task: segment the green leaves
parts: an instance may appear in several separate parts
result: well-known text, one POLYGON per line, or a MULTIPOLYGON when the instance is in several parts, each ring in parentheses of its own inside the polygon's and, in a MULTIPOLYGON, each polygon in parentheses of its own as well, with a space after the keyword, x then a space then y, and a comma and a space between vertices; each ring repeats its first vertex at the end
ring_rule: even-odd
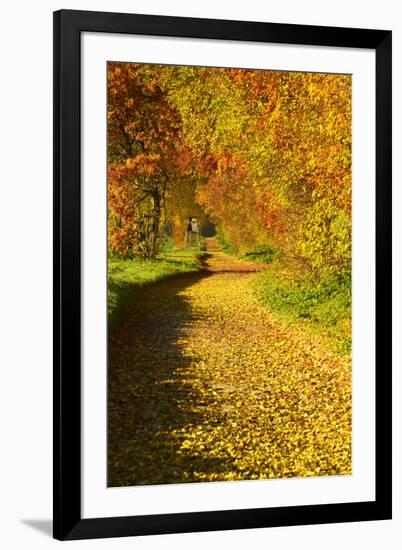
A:
POLYGON ((336 201, 330 196, 317 197, 308 212, 304 220, 301 222, 299 230, 299 240, 298 244, 300 252, 319 273, 323 273, 327 272, 338 273, 350 268, 351 258, 351 220, 350 215, 337 208, 336 201))

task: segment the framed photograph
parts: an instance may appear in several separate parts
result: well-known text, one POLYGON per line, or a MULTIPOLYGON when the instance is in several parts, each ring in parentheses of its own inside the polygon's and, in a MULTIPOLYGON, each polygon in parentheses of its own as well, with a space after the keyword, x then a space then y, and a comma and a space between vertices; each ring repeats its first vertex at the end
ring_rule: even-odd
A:
POLYGON ((391 31, 62 10, 54 13, 54 537, 61 540, 389 519, 391 514, 391 31))

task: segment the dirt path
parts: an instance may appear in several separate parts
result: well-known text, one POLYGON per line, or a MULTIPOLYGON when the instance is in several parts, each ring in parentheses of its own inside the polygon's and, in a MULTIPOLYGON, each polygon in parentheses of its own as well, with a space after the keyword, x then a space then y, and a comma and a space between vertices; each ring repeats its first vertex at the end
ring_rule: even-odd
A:
POLYGON ((267 268, 266 264, 251 263, 249 262, 230 255, 222 251, 219 243, 215 237, 205 239, 205 247, 206 253, 201 263, 201 267, 206 270, 212 272, 254 272, 263 270, 267 268))
POLYGON ((351 473, 351 378, 350 361, 323 350, 310 337, 297 335, 290 328, 277 323, 256 301, 252 292, 253 273, 244 273, 232 259, 232 270, 226 269, 227 261, 218 271, 219 251, 211 250, 206 272, 168 280, 144 291, 132 315, 109 341, 109 485, 115 486, 221 480, 253 479, 351 473))

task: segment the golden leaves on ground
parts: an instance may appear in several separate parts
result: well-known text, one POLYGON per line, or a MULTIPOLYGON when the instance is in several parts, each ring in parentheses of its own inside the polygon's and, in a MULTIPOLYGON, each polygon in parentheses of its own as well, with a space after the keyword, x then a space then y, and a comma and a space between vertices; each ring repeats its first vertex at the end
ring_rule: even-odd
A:
POLYGON ((302 336, 274 320, 257 302, 252 293, 252 273, 225 272, 192 274, 163 282, 145 290, 138 299, 136 311, 116 335, 109 337, 109 435, 108 486, 140 485, 202 481, 254 479, 351 474, 351 358, 333 355, 306 335, 302 336))

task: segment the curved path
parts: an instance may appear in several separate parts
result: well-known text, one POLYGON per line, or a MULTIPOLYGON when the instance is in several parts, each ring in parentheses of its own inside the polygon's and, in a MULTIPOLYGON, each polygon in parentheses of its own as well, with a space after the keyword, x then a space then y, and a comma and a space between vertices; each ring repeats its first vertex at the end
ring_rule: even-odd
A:
POLYGON ((171 279, 144 290, 132 313, 115 336, 109 337, 109 454, 108 481, 110 486, 305 476, 351 474, 351 368, 349 359, 333 355, 307 335, 303 336, 273 319, 257 302, 252 291, 254 273, 246 273, 232 260, 232 269, 217 270, 214 266, 219 262, 219 251, 212 251, 206 267, 212 270, 171 279))

